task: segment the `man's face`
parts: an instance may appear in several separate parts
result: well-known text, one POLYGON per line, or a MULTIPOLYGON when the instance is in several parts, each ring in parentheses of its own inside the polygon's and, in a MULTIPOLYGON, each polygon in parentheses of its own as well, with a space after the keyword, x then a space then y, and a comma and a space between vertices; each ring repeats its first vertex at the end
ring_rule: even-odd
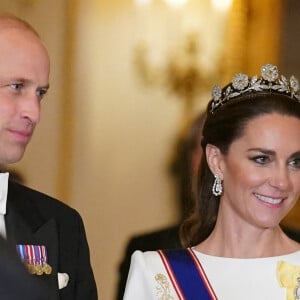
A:
POLYGON ((47 52, 37 36, 31 32, 27 30, 15 28, 7 28, 0 31, 0 164, 7 164, 16 162, 22 158, 26 147, 40 118, 40 103, 43 96, 47 91, 48 87, 49 73, 49 60, 47 52))

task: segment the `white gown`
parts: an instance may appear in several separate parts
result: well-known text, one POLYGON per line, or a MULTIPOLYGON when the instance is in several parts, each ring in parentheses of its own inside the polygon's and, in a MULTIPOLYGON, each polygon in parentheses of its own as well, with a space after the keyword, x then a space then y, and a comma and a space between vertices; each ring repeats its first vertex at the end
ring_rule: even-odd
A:
MULTIPOLYGON (((277 273, 277 266, 280 261, 283 261, 293 265, 299 266, 300 273, 300 251, 285 255, 273 257, 248 259, 244 259, 217 257, 204 254, 192 249, 195 254, 201 263, 218 299, 219 300, 287 300, 287 288, 280 286, 277 273)), ((180 299, 177 295, 168 276, 159 254, 155 251, 143 252, 139 251, 135 251, 132 257, 124 296, 123 300, 176 300, 180 299)), ((293 298, 296 300, 300 299, 295 294, 297 288, 293 287, 293 298)))

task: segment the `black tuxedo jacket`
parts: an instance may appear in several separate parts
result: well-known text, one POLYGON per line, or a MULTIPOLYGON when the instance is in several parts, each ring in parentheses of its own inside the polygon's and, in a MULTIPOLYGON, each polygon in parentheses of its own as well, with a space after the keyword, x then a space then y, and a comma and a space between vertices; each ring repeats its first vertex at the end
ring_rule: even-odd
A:
POLYGON ((46 289, 50 300, 55 300, 59 299, 66 300, 97 300, 97 290, 90 262, 89 250, 83 223, 79 214, 73 209, 59 201, 39 192, 33 190, 14 182, 9 181, 7 203, 7 212, 5 217, 7 236, 8 242, 13 244, 44 245, 46 246, 48 257, 48 263, 52 266, 52 271, 51 275, 34 275, 46 289), (67 273, 69 277, 68 285, 59 291, 57 273, 67 273))
POLYGON ((3 300, 48 300, 47 291, 43 289, 39 282, 37 282, 35 278, 28 273, 18 257, 14 247, 9 247, 4 239, 0 238, 0 299, 3 300))

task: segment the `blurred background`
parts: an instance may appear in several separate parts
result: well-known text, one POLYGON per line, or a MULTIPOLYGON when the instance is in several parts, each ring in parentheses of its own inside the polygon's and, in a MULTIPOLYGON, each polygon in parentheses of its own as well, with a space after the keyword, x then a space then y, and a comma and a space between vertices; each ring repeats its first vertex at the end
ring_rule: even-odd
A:
MULTIPOLYGON (((300 1, 293 0, 130 0, 0 0, 0 10, 10 12, 28 21, 38 30, 49 50, 52 64, 50 90, 42 105, 42 119, 22 161, 9 168, 22 174, 27 185, 60 199, 78 210, 84 219, 91 252, 91 257, 101 299, 115 299, 118 276, 118 269, 127 241, 131 236, 175 223, 179 217, 176 189, 169 168, 178 138, 184 135, 190 123, 205 107, 210 97, 210 90, 213 84, 225 84, 237 72, 242 71, 252 75, 260 73, 260 65, 267 63, 277 64, 285 75, 300 75, 300 19, 300 1)), ((290 226, 300 228, 297 206, 284 222, 290 226)))

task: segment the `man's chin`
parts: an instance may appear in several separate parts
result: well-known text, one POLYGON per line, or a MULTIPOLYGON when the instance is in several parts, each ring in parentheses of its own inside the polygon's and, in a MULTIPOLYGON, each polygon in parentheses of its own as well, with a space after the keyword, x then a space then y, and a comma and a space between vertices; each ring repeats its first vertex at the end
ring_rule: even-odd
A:
POLYGON ((0 164, 12 164, 16 163, 21 160, 24 154, 24 151, 15 153, 10 153, 4 156, 1 156, 0 154, 0 164))

